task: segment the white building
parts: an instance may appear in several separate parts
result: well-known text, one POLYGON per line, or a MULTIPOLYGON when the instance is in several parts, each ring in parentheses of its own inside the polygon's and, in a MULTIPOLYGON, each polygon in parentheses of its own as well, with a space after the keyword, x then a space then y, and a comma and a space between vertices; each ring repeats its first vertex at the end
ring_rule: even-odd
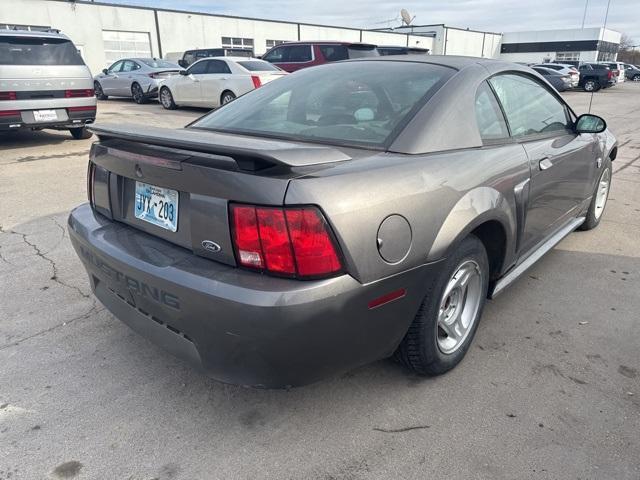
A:
POLYGON ((93 72, 98 72, 119 58, 128 57, 162 57, 169 53, 182 52, 189 49, 234 46, 251 47, 258 56, 279 41, 304 40, 336 40, 373 43, 380 45, 411 45, 432 49, 432 39, 403 33, 394 33, 300 23, 255 19, 153 8, 127 6, 81 0, 0 0, 0 28, 12 27, 36 29, 55 28, 70 37, 79 49, 85 61, 93 72))
MULTIPOLYGON (((424 43, 428 44, 428 38, 432 40, 432 47, 425 47, 430 49, 433 54, 442 55, 456 55, 473 56, 487 58, 496 58, 500 55, 501 33, 490 32, 452 27, 442 24, 432 25, 412 25, 393 28, 379 29, 379 31, 402 33, 422 37, 424 43)), ((419 42, 416 46, 423 46, 419 42)))
POLYGON ((499 58, 519 62, 540 62, 546 59, 551 60, 578 62, 615 59, 620 37, 619 32, 595 28, 508 33, 504 34, 451 27, 444 24, 403 26, 397 28, 371 30, 220 15, 155 8, 129 6, 88 0, 0 0, 0 28, 59 29, 73 40, 92 71, 96 73, 122 57, 165 57, 169 55, 174 61, 186 50, 198 48, 237 47, 250 47, 257 56, 281 41, 312 40, 336 40, 373 43, 379 45, 397 45, 427 48, 433 54, 474 56, 488 58, 499 58))
POLYGON ((515 62, 534 63, 553 61, 578 64, 584 62, 590 62, 616 59, 621 36, 619 32, 601 28, 585 28, 583 29, 570 29, 518 32, 509 32, 503 34, 500 57, 502 59, 515 62))

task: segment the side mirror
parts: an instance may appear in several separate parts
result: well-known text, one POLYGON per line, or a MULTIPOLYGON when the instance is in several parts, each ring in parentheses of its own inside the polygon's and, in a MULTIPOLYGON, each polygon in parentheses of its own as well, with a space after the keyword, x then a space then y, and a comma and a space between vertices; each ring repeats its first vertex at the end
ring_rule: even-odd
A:
POLYGON ((180 75, 187 76, 189 75, 187 71, 188 70, 180 70, 179 73, 180 75))
POLYGON ((575 129, 576 133, 600 133, 604 131, 607 127, 605 120, 598 116, 590 114, 584 114, 579 116, 575 123, 575 129))
POLYGON ((108 75, 108 69, 106 68, 105 67, 102 71, 102 73, 106 75, 107 73, 108 75))
POLYGON ((184 63, 186 62, 182 59, 179 59, 178 61, 178 65, 182 67, 182 68, 186 68, 188 66, 184 63))

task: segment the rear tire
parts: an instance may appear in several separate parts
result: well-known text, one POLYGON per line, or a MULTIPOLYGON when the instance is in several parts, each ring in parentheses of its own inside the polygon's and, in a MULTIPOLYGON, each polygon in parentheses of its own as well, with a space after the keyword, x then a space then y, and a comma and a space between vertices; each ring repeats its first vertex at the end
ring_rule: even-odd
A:
POLYGON ((159 98, 162 105, 165 109, 172 110, 176 109, 177 107, 176 103, 175 103, 171 92, 168 87, 163 87, 160 91, 159 98))
POLYGON ((220 106, 222 106, 236 99, 236 97, 234 93, 230 91, 226 90, 228 91, 224 91, 221 95, 220 102, 220 106))
POLYGON ((593 92, 598 91, 601 87, 598 81, 589 79, 585 81, 583 87, 584 91, 589 92, 593 92))
POLYGON ((633 76, 632 79, 635 82, 640 82, 640 74, 637 74, 633 76))
POLYGON ((145 96, 141 86, 137 83, 133 83, 131 89, 132 97, 134 101, 138 104, 144 104, 148 102, 148 100, 146 96, 145 96))
POLYGON ((88 130, 84 127, 80 127, 78 128, 70 128, 69 130, 73 138, 73 139, 78 140, 87 139, 91 138, 93 134, 88 130))
POLYGON ((440 273, 429 288, 414 320, 408 330, 395 355, 407 368, 421 375, 439 375, 451 370, 460 362, 467 352, 475 334, 486 299, 490 274, 488 257, 483 243, 473 234, 462 241, 456 250, 445 260, 440 273))
POLYGON ((96 81, 94 83, 94 89, 95 95, 98 100, 107 100, 108 96, 104 94, 103 90, 100 83, 96 81))
POLYGON ((596 228, 600 222, 606 206, 610 189, 612 177, 612 162, 608 157, 603 163, 601 171, 593 193, 591 202, 588 209, 585 220, 578 230, 586 231, 596 228))

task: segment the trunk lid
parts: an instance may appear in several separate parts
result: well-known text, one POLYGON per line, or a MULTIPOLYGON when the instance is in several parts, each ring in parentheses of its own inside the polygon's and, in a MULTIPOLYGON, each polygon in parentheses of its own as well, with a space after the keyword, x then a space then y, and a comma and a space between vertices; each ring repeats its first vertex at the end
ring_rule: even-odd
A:
POLYGON ((97 210, 108 217, 191 250, 195 253, 231 265, 235 265, 228 216, 228 205, 230 201, 260 205, 283 205, 286 191, 291 179, 312 173, 333 163, 351 160, 347 152, 331 147, 190 129, 170 129, 134 126, 96 126, 90 127, 99 138, 92 148, 91 161, 96 166, 92 176, 94 205, 97 210), (177 191, 177 228, 174 232, 136 217, 136 204, 141 198, 136 194, 137 182, 177 191), (213 243, 219 248, 210 248, 213 243))

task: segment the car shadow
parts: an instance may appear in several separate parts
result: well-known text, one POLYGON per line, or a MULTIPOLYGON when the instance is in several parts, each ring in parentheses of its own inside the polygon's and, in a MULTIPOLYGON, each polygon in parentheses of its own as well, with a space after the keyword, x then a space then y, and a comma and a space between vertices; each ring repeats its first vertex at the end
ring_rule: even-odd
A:
POLYGON ((46 145, 60 144, 69 141, 74 141, 70 133, 66 130, 32 130, 22 129, 14 131, 0 133, 0 148, 4 149, 13 148, 34 147, 46 145))

